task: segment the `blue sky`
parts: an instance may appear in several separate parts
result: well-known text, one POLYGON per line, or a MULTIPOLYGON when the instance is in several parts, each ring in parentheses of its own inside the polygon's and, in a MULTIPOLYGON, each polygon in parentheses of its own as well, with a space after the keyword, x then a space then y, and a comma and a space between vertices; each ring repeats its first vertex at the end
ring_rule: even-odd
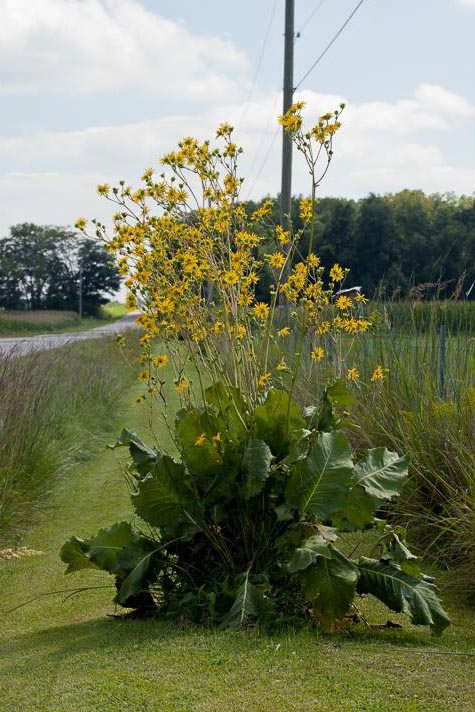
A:
MULTIPOLYGON (((96 197, 95 184, 123 179, 132 182, 184 135, 211 136, 216 126, 224 119, 234 124, 245 151, 241 173, 246 177, 242 196, 257 198, 278 193, 280 178, 280 138, 275 119, 281 108, 284 0, 55 0, 0 0, 0 187, 1 191, 0 234, 19 221, 72 225, 78 215, 106 219, 110 209, 96 197)), ((297 96, 306 100, 309 122, 344 99, 343 128, 336 141, 334 161, 320 194, 355 197, 416 187, 431 192, 473 193, 475 185, 474 78, 475 56, 475 0, 366 0, 319 65, 300 86, 297 96)), ((356 6, 356 0, 296 0, 295 27, 302 32, 295 45, 295 85, 356 6)), ((294 160, 294 193, 308 193, 308 184, 303 164, 294 160)))

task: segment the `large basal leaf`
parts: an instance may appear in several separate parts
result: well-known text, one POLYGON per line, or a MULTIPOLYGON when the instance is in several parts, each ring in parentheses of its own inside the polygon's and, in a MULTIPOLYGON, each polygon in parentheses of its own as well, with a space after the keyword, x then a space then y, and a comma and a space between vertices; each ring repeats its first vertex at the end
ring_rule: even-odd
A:
POLYGON ((287 567, 289 573, 294 573, 305 569, 314 564, 317 558, 321 556, 330 559, 332 558, 332 551, 329 547, 329 544, 337 540, 337 536, 334 529, 329 527, 320 526, 317 533, 304 540, 294 552, 292 558, 287 567))
POLYGON ((399 494, 402 485, 408 473, 407 460, 405 457, 401 457, 396 453, 388 450, 384 447, 379 447, 368 450, 364 461, 358 463, 355 467, 355 475, 360 486, 362 486, 369 495, 380 500, 387 500, 399 494))
POLYGON ((160 566, 161 560, 156 542, 152 542, 141 537, 132 544, 125 548, 119 553, 118 560, 119 567, 126 574, 118 591, 114 599, 115 602, 121 605, 126 605, 130 598, 135 596, 143 591, 148 589, 149 584, 156 579, 160 566))
POLYGON ((225 616, 221 625, 222 628, 240 629, 248 624, 257 620, 263 620, 273 612, 273 604, 264 594, 260 586, 254 585, 250 580, 250 572, 248 571, 244 576, 244 580, 238 591, 232 607, 225 616))
POLYGON ((353 396, 349 393, 346 381, 341 378, 327 388, 323 395, 320 410, 311 412, 310 424, 313 426, 314 421, 317 420, 317 430, 327 432, 344 426, 345 422, 340 416, 338 412, 339 411, 344 413, 346 408, 350 407, 354 401, 353 396))
POLYGON ((414 625, 429 625, 435 635, 440 635, 450 622, 449 617, 443 609, 434 584, 422 578, 412 576, 402 571, 400 567, 390 561, 370 559, 363 556, 358 562, 360 574, 357 586, 358 592, 362 594, 368 593, 373 595, 379 599, 393 611, 407 613, 414 625))
POLYGON ((299 406, 291 400, 287 392, 275 389, 271 389, 268 393, 265 402, 254 410, 253 416, 254 422, 254 436, 266 442, 269 446, 274 456, 279 460, 287 455, 290 447, 301 435, 302 430, 306 425, 299 406))
POLYGON ((91 568, 97 569, 99 567, 89 559, 88 555, 90 547, 88 540, 83 540, 77 537, 73 536, 65 542, 61 548, 60 553, 61 560, 68 565, 65 573, 67 574, 84 569, 91 568))
POLYGON ((63 546, 60 552, 60 558, 69 565, 65 573, 70 573, 85 568, 98 568, 113 574, 124 576, 129 573, 128 569, 123 567, 120 562, 121 553, 128 547, 144 547, 146 540, 135 532, 128 522, 123 521, 99 531, 97 535, 86 540, 82 540, 72 536, 63 546))
POLYGON ((150 472, 160 455, 161 454, 143 443, 136 433, 128 429, 123 429, 116 443, 113 447, 117 447, 124 446, 128 447, 136 470, 142 476, 150 472))
POLYGON ((358 568, 330 544, 329 549, 332 558, 319 556, 313 565, 298 574, 304 595, 310 602, 323 630, 330 631, 333 623, 347 614, 354 597, 358 575, 358 568))
POLYGON ((381 502, 368 494, 363 487, 359 485, 355 485, 350 490, 346 501, 341 510, 335 513, 332 517, 332 524, 342 531, 348 532, 361 531, 372 525, 375 521, 374 516, 375 511, 381 502))
POLYGON ((192 474, 198 476, 198 482, 204 490, 213 479, 216 473, 223 469, 223 447, 225 436, 223 432, 224 426, 217 416, 203 409, 191 408, 177 412, 175 423, 175 428, 178 442, 187 466, 192 474))
POLYGON ((245 435, 246 431, 245 417, 247 408, 241 393, 237 388, 225 385, 221 382, 217 382, 205 389, 205 399, 208 404, 214 407, 219 414, 224 417, 220 418, 226 423, 226 427, 230 435, 239 441, 245 435))
POLYGON ((310 514, 324 521, 341 508, 345 502, 348 494, 353 468, 350 449, 346 436, 340 431, 318 433, 316 439, 310 448, 306 458, 297 462, 292 470, 286 490, 286 501, 288 505, 297 508, 302 516, 310 514))
POLYGON ((244 499, 248 499, 260 493, 268 476, 273 457, 269 447, 263 440, 250 439, 247 444, 244 451, 243 462, 244 478, 243 495, 244 499))
POLYGON ((188 534, 199 529, 198 519, 200 510, 199 501, 186 483, 186 471, 183 464, 166 455, 162 455, 159 459, 150 473, 137 483, 137 490, 131 494, 132 503, 138 515, 149 524, 162 530, 169 537, 188 534))

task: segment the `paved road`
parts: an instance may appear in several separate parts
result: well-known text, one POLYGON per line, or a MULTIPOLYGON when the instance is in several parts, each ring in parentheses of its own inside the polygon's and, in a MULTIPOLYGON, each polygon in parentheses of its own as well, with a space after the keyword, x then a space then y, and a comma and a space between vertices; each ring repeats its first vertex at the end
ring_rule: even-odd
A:
POLYGON ((0 358, 9 355, 23 355, 31 351, 46 350, 53 349, 70 343, 79 340, 98 338, 109 335, 120 333, 129 328, 138 328, 135 323, 135 319, 139 312, 133 312, 110 324, 79 332, 72 332, 57 334, 49 334, 27 337, 5 338, 0 338, 0 358))

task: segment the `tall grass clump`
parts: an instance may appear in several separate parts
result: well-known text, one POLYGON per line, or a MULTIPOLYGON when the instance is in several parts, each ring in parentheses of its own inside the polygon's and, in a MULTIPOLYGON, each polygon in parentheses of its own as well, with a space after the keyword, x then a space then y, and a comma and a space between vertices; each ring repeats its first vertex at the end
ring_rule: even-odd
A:
POLYGON ((47 496, 58 477, 65 474, 72 465, 88 456, 99 441, 97 436, 115 426, 110 414, 115 412, 123 392, 136 376, 135 369, 130 366, 137 349, 137 340, 130 336, 120 350, 113 339, 82 341, 49 352, 37 352, 21 357, 12 354, 0 359, 0 543, 11 543, 47 502, 47 496), (91 430, 97 435, 91 439, 91 430))
MULTIPOLYGON (((403 516, 408 525, 410 537, 420 550, 452 571, 451 580, 468 597, 475 597, 475 450, 473 446, 475 435, 475 339, 469 335, 474 306, 467 304, 424 304, 424 321, 410 320, 410 313, 400 320, 406 327, 381 329, 360 344, 362 361, 374 362, 375 357, 387 370, 385 380, 365 395, 365 386, 358 386, 362 396, 356 400, 354 440, 365 446, 374 441, 407 452, 410 464, 410 478, 397 505, 396 516, 403 516), (447 322, 440 318, 443 313, 449 316, 447 322)), ((399 316, 403 316, 401 304, 399 316)))

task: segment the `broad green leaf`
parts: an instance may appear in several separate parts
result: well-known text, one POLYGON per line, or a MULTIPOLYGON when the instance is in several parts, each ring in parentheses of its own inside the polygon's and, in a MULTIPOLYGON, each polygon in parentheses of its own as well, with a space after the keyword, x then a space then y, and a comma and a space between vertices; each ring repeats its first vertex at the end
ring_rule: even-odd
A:
POLYGON ((275 389, 271 389, 268 393, 265 402, 254 410, 253 416, 254 422, 254 436, 266 442, 269 446, 276 459, 281 460, 288 454, 290 447, 300 436, 302 430, 305 426, 305 421, 297 404, 291 400, 287 392, 275 389))
POLYGON ((88 540, 83 540, 77 537, 73 536, 65 542, 61 548, 60 553, 61 560, 68 565, 66 570, 66 574, 88 568, 100 568, 88 558, 88 553, 90 548, 88 540))
POLYGON ((196 497, 186 483, 186 471, 183 464, 166 455, 162 455, 158 460, 152 471, 137 483, 137 490, 131 494, 132 503, 138 515, 149 524, 162 530, 167 537, 171 537, 188 534, 199 529, 199 502, 196 497))
POLYGON ((399 494, 402 484, 408 473, 407 464, 407 458, 401 457, 396 453, 388 450, 384 447, 378 447, 367 451, 366 459, 355 466, 355 475, 360 486, 362 486, 369 495, 380 500, 387 500, 399 494))
POLYGON ((387 545, 387 553, 381 557, 381 560, 387 560, 396 562, 404 572, 412 576, 420 577, 421 573, 420 569, 419 558, 410 551, 403 540, 399 537, 397 533, 393 531, 390 536, 389 542, 387 545))
POLYGON ((136 433, 128 429, 123 429, 116 443, 113 447, 117 447, 124 446, 128 447, 137 472, 141 475, 147 474, 152 468, 160 454, 156 451, 143 443, 136 433))
POLYGON ((187 466, 192 473, 203 478, 203 483, 209 483, 213 478, 215 473, 222 468, 223 461, 220 440, 223 436, 222 431, 223 425, 215 415, 205 409, 192 408, 179 411, 176 417, 175 426, 178 442, 187 466))
POLYGON ((221 627, 224 628, 239 629, 256 620, 264 620, 273 609, 273 604, 264 594, 260 585, 254 585, 250 580, 250 571, 245 574, 243 582, 238 591, 236 597, 232 606, 224 618, 221 627))
POLYGON ((247 408, 241 393, 237 388, 230 386, 226 386, 221 382, 217 382, 205 389, 205 399, 208 404, 214 407, 226 423, 226 427, 230 434, 237 439, 241 439, 246 434, 245 416, 247 408))
POLYGON ((330 559, 332 558, 332 551, 329 547, 329 544, 337 540, 337 536, 333 528, 321 526, 318 532, 305 540, 301 544, 295 551, 292 558, 287 567, 289 573, 294 573, 305 569, 314 564, 319 556, 330 559))
POLYGON ((339 619, 346 615, 353 600, 358 576, 358 568, 329 543, 329 550, 331 554, 331 558, 319 556, 311 566, 300 573, 299 577, 305 597, 310 601, 324 631, 330 630, 334 621, 339 619))
POLYGON ((332 517, 332 523, 339 529, 346 532, 361 531, 368 527, 374 523, 374 512, 381 502, 368 494, 363 487, 357 485, 352 487, 348 494, 348 498, 341 510, 335 513, 332 517))
POLYGON ((123 581, 121 586, 114 599, 115 602, 121 605, 126 605, 129 598, 136 595, 141 592, 148 589, 149 584, 157 577, 160 561, 156 544, 142 537, 141 538, 125 548, 119 553, 118 559, 118 563, 121 569, 127 573, 123 581))
POLYGON ((297 462, 291 472, 286 490, 286 501, 288 505, 297 508, 301 516, 310 514, 324 521, 343 506, 347 497, 353 470, 350 448, 346 437, 341 431, 320 432, 311 447, 306 458, 297 462))
POLYGON ((88 540, 90 546, 88 556, 100 568, 109 572, 118 574, 123 573, 118 564, 118 558, 121 550, 129 545, 139 537, 132 529, 131 525, 124 521, 113 525, 109 528, 100 530, 96 536, 88 540))
POLYGON ((319 412, 313 412, 310 424, 318 416, 317 430, 327 432, 341 427, 345 424, 336 412, 337 408, 343 410, 351 406, 354 401, 353 396, 349 393, 346 381, 341 378, 327 388, 324 392, 319 412))
POLYGON ((368 593, 373 595, 379 599, 393 611, 407 613, 414 625, 429 625, 435 635, 440 635, 450 622, 449 617, 443 609, 439 600, 436 587, 424 578, 414 577, 402 571, 400 567, 391 562, 362 557, 358 562, 360 574, 357 586, 358 592, 362 594, 368 593))
POLYGON ((263 440, 250 439, 246 445, 243 458, 243 466, 245 477, 244 482, 243 495, 244 499, 248 499, 260 493, 269 474, 272 459, 272 454, 268 445, 263 440))

